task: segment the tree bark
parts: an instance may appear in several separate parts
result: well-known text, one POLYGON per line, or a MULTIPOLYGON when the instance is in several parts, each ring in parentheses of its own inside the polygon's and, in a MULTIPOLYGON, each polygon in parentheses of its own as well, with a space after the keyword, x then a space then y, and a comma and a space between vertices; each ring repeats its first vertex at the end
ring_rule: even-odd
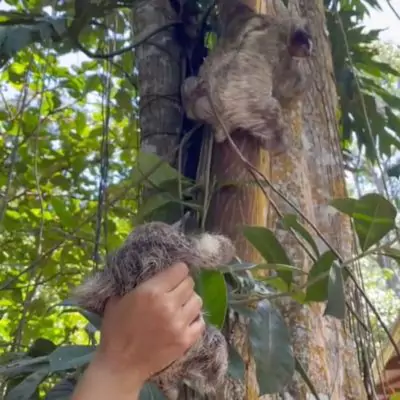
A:
MULTIPOLYGON (((244 157, 272 181, 273 185, 277 188, 303 212, 346 259, 351 252, 353 243, 351 229, 348 221, 328 206, 330 199, 346 196, 344 176, 335 111, 337 107, 337 96, 334 80, 330 47, 325 30, 325 18, 323 4, 321 0, 308 0, 301 2, 290 2, 289 6, 310 22, 315 51, 306 67, 314 80, 308 94, 296 110, 285 116, 291 127, 293 142, 290 151, 282 156, 270 158, 259 149, 255 143, 238 138, 234 139, 244 157)), ((337 320, 323 316, 322 306, 303 307, 293 302, 281 303, 281 310, 290 327, 295 354, 304 367, 321 399, 327 398, 340 400, 366 398, 358 365, 354 361, 356 357, 354 341, 337 320)), ((296 264, 307 270, 311 267, 310 261, 290 234, 276 227, 277 215, 266 202, 261 190, 253 186, 245 188, 230 187, 219 191, 212 202, 208 227, 217 229, 233 238, 238 248, 239 256, 248 261, 258 262, 258 257, 245 241, 237 228, 245 224, 267 226, 273 229, 296 264)), ((215 146, 212 174, 216 176, 219 182, 237 182, 250 178, 242 163, 228 144, 215 146)), ((249 355, 245 327, 237 323, 232 339, 239 348, 246 362, 246 381, 242 397, 237 397, 230 381, 224 394, 224 399, 258 399, 254 365, 249 355)), ((283 394, 262 398, 310 399, 310 390, 296 375, 293 383, 283 394)), ((259 11, 274 14, 281 8, 281 3, 249 0, 247 4, 259 11)), ((288 204, 272 194, 273 199, 283 213, 297 213, 288 204)))
MULTIPOLYGON (((182 123, 182 111, 180 103, 181 68, 181 48, 176 41, 175 27, 171 26, 152 36, 136 49, 136 64, 138 71, 138 79, 140 99, 139 110, 141 148, 143 152, 153 153, 163 157, 173 165, 182 123)), ((157 29, 177 21, 177 14, 172 8, 169 0, 139 0, 135 2, 134 11, 133 30, 138 38, 145 37, 157 29)))

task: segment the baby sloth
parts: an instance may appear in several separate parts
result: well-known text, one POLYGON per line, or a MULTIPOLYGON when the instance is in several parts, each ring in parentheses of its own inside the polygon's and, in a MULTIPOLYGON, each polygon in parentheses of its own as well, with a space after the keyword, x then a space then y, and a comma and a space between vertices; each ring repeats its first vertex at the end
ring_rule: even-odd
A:
POLYGON ((283 109, 290 109, 295 102, 300 99, 307 87, 307 80, 299 64, 299 59, 310 56, 312 49, 311 37, 303 20, 297 17, 286 15, 282 17, 258 14, 246 5, 236 0, 232 0, 226 7, 232 8, 227 15, 219 43, 205 60, 200 69, 199 76, 186 78, 181 89, 183 105, 189 118, 210 124, 215 129, 215 142, 225 142, 228 133, 240 132, 257 138, 261 146, 273 154, 278 154, 287 149, 290 132, 282 114, 283 109))
MULTIPOLYGON (((185 235, 176 227, 160 222, 152 222, 137 227, 128 237, 121 247, 108 259, 105 269, 90 278, 75 290, 74 297, 80 306, 99 315, 103 314, 106 302, 111 296, 125 294, 143 282, 178 262, 185 262, 193 274, 200 269, 214 269, 231 261, 235 254, 235 249, 231 241, 224 236, 205 233, 198 235, 185 235)), ((228 354, 226 340, 220 331, 214 327, 207 326, 203 336, 188 350, 184 356, 150 379, 158 386, 168 399, 176 400, 183 382, 197 391, 212 396, 223 381, 227 371, 228 363, 228 354)))

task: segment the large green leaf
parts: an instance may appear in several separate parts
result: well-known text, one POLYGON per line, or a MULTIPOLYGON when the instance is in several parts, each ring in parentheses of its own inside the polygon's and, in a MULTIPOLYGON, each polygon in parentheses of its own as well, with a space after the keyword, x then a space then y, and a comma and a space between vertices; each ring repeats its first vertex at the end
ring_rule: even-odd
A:
POLYGON ((332 316, 342 320, 345 318, 346 304, 345 292, 344 287, 344 283, 342 269, 335 261, 330 270, 328 286, 328 300, 326 308, 324 314, 332 316))
POLYGON ((231 345, 229 343, 228 347, 229 353, 229 357, 228 374, 234 379, 243 380, 245 376, 245 366, 244 362, 242 358, 235 348, 231 345))
POLYGON ((297 216, 293 214, 287 214, 282 218, 282 223, 286 230, 291 228, 297 232, 311 247, 313 250, 316 256, 319 256, 319 252, 318 247, 315 242, 312 236, 306 228, 297 220, 297 216))
MULTIPOLYGON (((284 249, 277 239, 272 231, 265 227, 253 226, 247 226, 243 228, 243 233, 247 240, 251 243, 267 262, 274 264, 292 265, 292 264, 284 249)), ((278 271, 278 275, 289 285, 292 283, 292 271, 284 271, 278 271)))
POLYGON ((257 308, 251 316, 249 327, 249 339, 252 353, 256 363, 257 378, 260 389, 260 395, 276 393, 282 390, 292 379, 294 372, 295 364, 293 352, 291 346, 289 332, 281 314, 267 302, 265 301, 259 303, 257 308))
POLYGON ((49 366, 43 366, 31 374, 26 377, 23 381, 16 386, 11 389, 6 395, 5 400, 31 400, 32 396, 35 392, 40 384, 47 376, 49 372, 49 366))
POLYGON ((352 217, 355 227, 361 248, 364 251, 368 249, 375 244, 393 229, 395 228, 395 219, 397 214, 397 210, 390 202, 380 195, 372 193, 364 196, 357 200, 352 198, 338 199, 333 200, 330 204, 340 211, 352 217))
POLYGON ((48 357, 44 356, 39 357, 18 359, 2 366, 0 366, 0 376, 7 377, 12 377, 29 373, 37 371, 37 370, 45 367, 48 363, 48 357))
POLYGON ((328 300, 328 292, 329 272, 331 268, 332 264, 337 257, 332 251, 327 251, 320 256, 315 262, 311 268, 308 277, 308 285, 307 287, 305 301, 312 302, 322 302, 328 300))
POLYGON ((0 65, 2 65, 6 62, 18 52, 35 42, 45 42, 51 40, 58 40, 61 36, 65 34, 67 26, 65 19, 56 19, 48 17, 41 18, 37 18, 35 24, 31 25, 16 25, 0 26, 0 65))
POLYGON ((73 345, 69 346, 64 346, 60 347, 53 352, 48 357, 50 365, 50 371, 52 372, 68 370, 77 368, 88 364, 91 360, 93 356, 95 350, 95 346, 86 346, 73 345))
POLYGON ((203 300, 203 308, 205 312, 205 317, 208 323, 212 324, 218 328, 222 328, 224 323, 227 309, 227 302, 228 300, 227 289, 223 274, 218 271, 201 271, 197 280, 197 289, 203 300))

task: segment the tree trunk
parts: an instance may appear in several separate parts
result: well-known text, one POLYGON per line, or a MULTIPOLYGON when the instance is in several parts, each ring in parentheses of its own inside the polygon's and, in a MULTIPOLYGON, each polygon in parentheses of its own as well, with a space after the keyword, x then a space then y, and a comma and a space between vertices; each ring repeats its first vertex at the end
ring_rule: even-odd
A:
MULTIPOLYGON (((346 196, 344 176, 335 111, 337 107, 337 96, 334 82, 330 48, 325 32, 325 19, 322 1, 308 0, 309 1, 289 4, 310 21, 315 51, 307 66, 314 79, 311 89, 299 108, 286 117, 292 129, 293 141, 290 151, 286 154, 269 160, 253 143, 235 139, 244 156, 270 179, 275 187, 299 208, 345 258, 351 253, 352 234, 349 223, 340 215, 329 208, 328 203, 331 199, 346 196)), ((281 304, 281 311, 289 323, 292 334, 294 350, 321 398, 340 399, 364 399, 365 395, 358 365, 354 361, 356 357, 354 342, 338 321, 324 316, 322 306, 303 307, 293 302, 281 304)), ((275 231, 292 259, 306 270, 310 269, 310 261, 289 233, 276 228, 277 214, 263 200, 261 190, 255 188, 239 189, 233 187, 219 191, 210 210, 210 228, 216 228, 234 238, 239 250, 239 256, 248 261, 258 262, 236 227, 245 224, 266 225, 275 231)), ((236 181, 245 177, 244 165, 228 145, 215 146, 213 170, 219 181, 236 181)), ((243 343, 242 353, 248 361, 245 393, 242 399, 257 399, 253 364, 249 358, 244 328, 239 327, 233 340, 237 344, 243 343)), ((292 385, 282 398, 309 399, 310 391, 297 375, 292 385)), ((285 202, 272 194, 273 199, 283 213, 297 213, 285 202)), ((279 9, 279 4, 269 2, 266 7, 269 14, 279 9)), ((261 11, 261 5, 250 0, 246 3, 261 11)), ((225 399, 240 398, 226 393, 225 399)))
MULTIPOLYGON (((153 35, 136 49, 136 64, 138 71, 138 77, 140 100, 140 123, 141 151, 156 154, 163 157, 173 165, 182 124, 182 112, 180 104, 181 64, 181 48, 175 40, 175 27, 171 26, 153 35)), ((177 16, 170 4, 169 0, 139 0, 135 2, 133 28, 136 38, 142 38, 146 37, 157 29, 177 21, 177 16)))
MULTIPOLYGON (((306 67, 313 78, 313 82, 307 96, 295 111, 285 116, 291 127, 293 138, 292 146, 287 154, 272 159, 251 140, 238 138, 234 140, 244 156, 311 220, 338 251, 346 258, 352 250, 352 235, 349 222, 327 205, 331 199, 346 196, 342 159, 338 138, 338 128, 335 116, 337 97, 334 81, 330 47, 326 33, 323 0, 306 0, 289 4, 310 22, 315 50, 306 67)), ((321 399, 345 400, 366 398, 356 358, 354 341, 344 329, 341 323, 323 315, 322 307, 318 305, 304 307, 292 302, 281 303, 281 310, 290 326, 295 353, 302 364, 321 399)), ((290 235, 276 228, 277 217, 260 190, 255 185, 223 187, 214 197, 208 215, 207 228, 227 234, 236 242, 239 255, 244 261, 259 262, 258 255, 244 239, 238 228, 244 224, 267 226, 273 229, 296 264, 306 270, 310 269, 310 260, 290 235)), ((148 50, 137 53, 141 93, 160 92, 159 87, 177 89, 178 75, 177 66, 171 58, 151 64, 160 54, 159 50, 145 46, 148 50)), ((240 351, 246 366, 245 384, 228 381, 223 392, 218 398, 232 400, 259 399, 254 363, 249 353, 246 328, 241 322, 231 320, 230 339, 240 351)), ((219 183, 252 180, 241 162, 228 143, 214 146, 211 176, 216 176, 219 183)), ((158 114, 151 113, 151 121, 141 112, 141 124, 143 133, 165 129, 175 130, 179 126, 180 114, 170 102, 164 102, 162 111, 158 109, 158 114)), ((145 25, 162 24, 160 5, 170 8, 167 0, 139 1, 136 16, 137 21, 136 31, 142 31, 145 25)), ((308 387, 296 375, 293 384, 279 395, 263 396, 263 399, 313 399, 308 387)), ((160 136, 158 142, 150 142, 144 138, 144 147, 151 143, 151 149, 161 156, 166 154, 166 148, 171 148, 172 138, 160 136)), ((257 0, 247 0, 247 4, 259 11, 273 13, 278 5, 257 0)), ((296 213, 285 202, 272 196, 283 213, 296 213)), ((193 394, 187 394, 182 398, 191 399, 198 398, 193 394)), ((171 47, 178 54, 176 47, 170 42, 171 47)))

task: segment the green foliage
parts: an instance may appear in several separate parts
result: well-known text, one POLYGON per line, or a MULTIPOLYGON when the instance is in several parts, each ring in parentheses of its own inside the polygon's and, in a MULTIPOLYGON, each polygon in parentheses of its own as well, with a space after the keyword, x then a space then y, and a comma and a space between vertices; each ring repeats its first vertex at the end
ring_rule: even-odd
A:
POLYGON ((389 52, 378 40, 380 30, 367 31, 363 24, 363 19, 368 13, 366 5, 379 9, 379 4, 374 0, 369 1, 355 0, 333 2, 325 1, 327 7, 326 12, 327 23, 332 49, 334 65, 334 70, 340 102, 340 115, 339 119, 341 132, 342 148, 349 149, 353 141, 354 134, 358 148, 363 148, 368 159, 375 162, 383 155, 390 156, 400 148, 399 128, 400 124, 400 99, 396 85, 400 75, 400 63, 393 62, 395 56, 386 57, 382 52, 389 52))
POLYGON ((286 325, 279 311, 268 303, 264 301, 258 304, 257 309, 251 313, 249 328, 249 339, 253 356, 256 362, 257 370, 257 377, 260 388, 260 395, 275 393, 279 392, 291 381, 294 370, 295 362, 291 347, 289 346, 290 338, 286 325))
POLYGON ((397 213, 396 209, 388 200, 377 194, 369 194, 357 199, 335 199, 330 203, 337 209, 353 218, 357 235, 359 240, 360 246, 363 251, 367 250, 395 228, 395 221, 397 213))
POLYGON ((196 288, 203 300, 203 307, 205 311, 205 317, 207 322, 212 324, 221 329, 223 327, 227 310, 228 301, 227 288, 223 275, 217 271, 202 271, 199 276, 197 281, 198 283, 196 288))
MULTIPOLYGON (((287 255, 284 249, 279 242, 272 231, 263 227, 245 227, 243 230, 244 235, 249 242, 254 246, 267 262, 275 264, 281 264, 290 265, 292 264, 287 255)), ((289 287, 293 279, 291 271, 284 270, 278 272, 278 276, 284 280, 289 287)))

